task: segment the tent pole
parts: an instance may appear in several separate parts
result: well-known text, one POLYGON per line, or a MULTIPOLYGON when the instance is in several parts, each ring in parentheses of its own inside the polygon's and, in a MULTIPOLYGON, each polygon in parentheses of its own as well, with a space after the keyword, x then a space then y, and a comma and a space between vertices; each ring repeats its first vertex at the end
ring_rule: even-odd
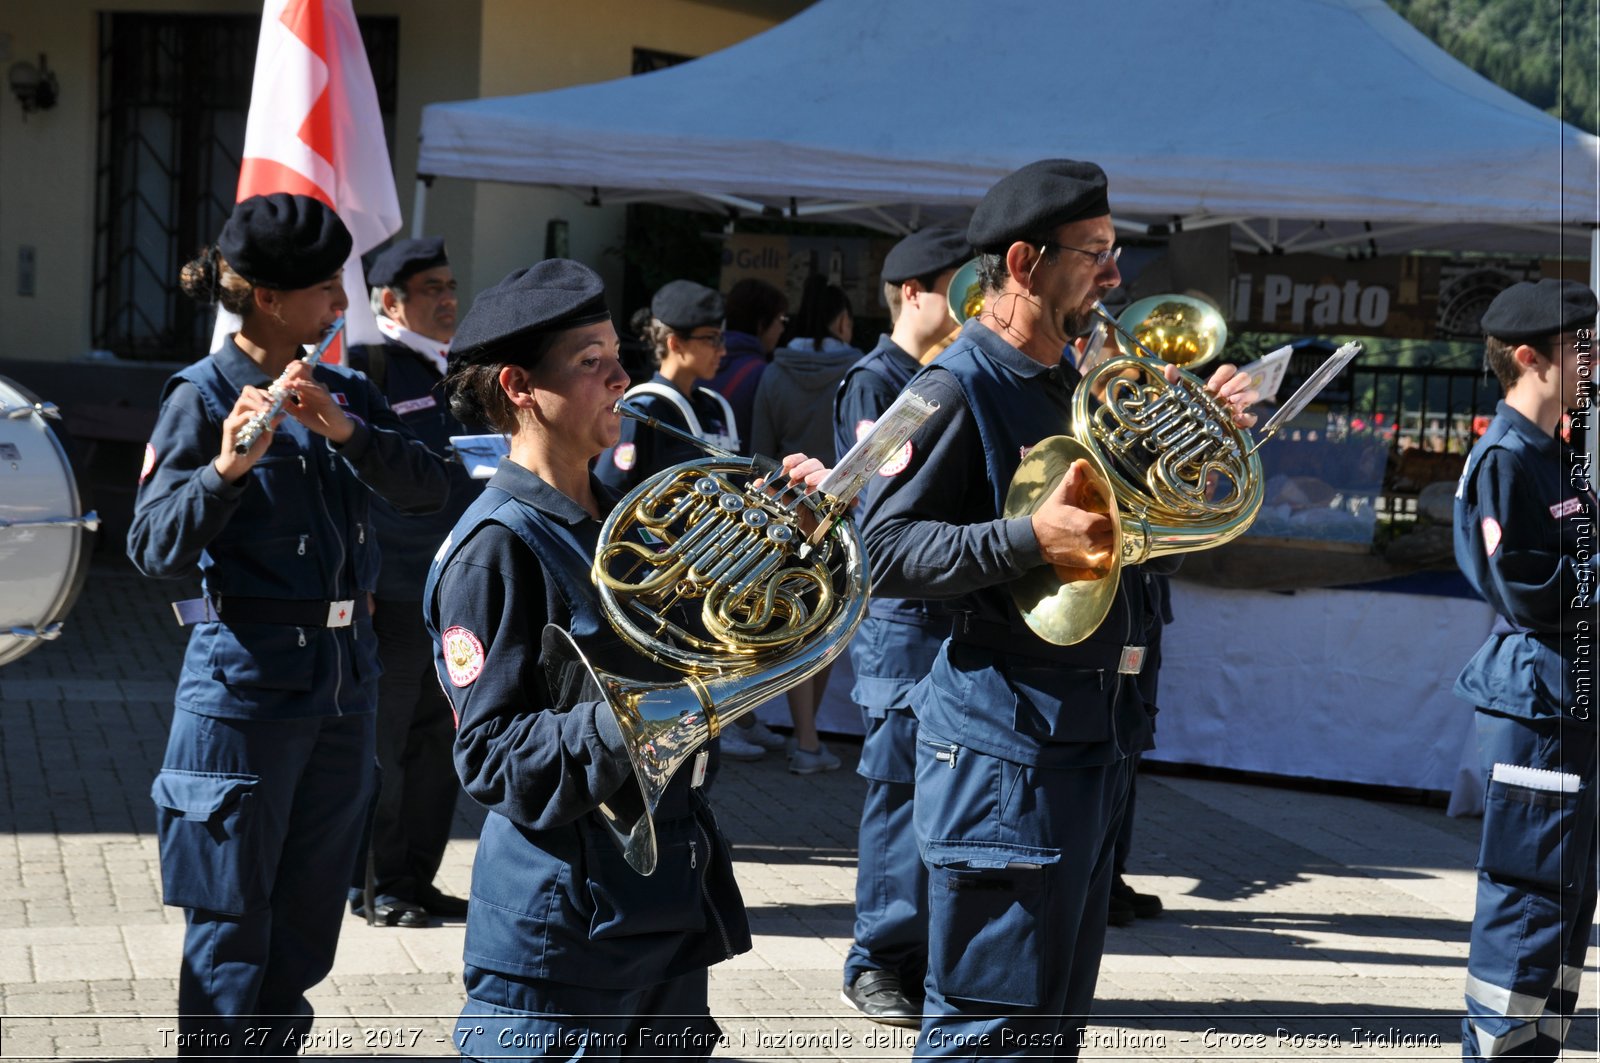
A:
POLYGON ((416 182, 413 201, 411 234, 412 238, 419 239, 425 235, 425 224, 427 191, 434 179, 432 175, 419 175, 416 182))

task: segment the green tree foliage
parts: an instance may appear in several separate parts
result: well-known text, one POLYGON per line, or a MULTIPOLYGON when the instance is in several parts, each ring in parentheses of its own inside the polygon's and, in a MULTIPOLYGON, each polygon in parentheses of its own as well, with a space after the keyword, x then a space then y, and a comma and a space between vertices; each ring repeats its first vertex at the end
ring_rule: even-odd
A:
POLYGON ((1387 0, 1391 7, 1458 60, 1517 96, 1587 132, 1600 134, 1600 15, 1593 0, 1387 0))

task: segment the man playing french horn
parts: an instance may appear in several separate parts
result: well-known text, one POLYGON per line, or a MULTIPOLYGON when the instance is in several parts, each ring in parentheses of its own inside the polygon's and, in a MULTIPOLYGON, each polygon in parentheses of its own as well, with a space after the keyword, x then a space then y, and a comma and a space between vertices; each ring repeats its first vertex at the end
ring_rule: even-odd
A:
MULTIPOLYGON (((1091 163, 1046 159, 998 181, 976 209, 967 235, 979 254, 984 310, 910 387, 940 408, 912 439, 909 463, 869 491, 863 524, 877 594, 949 600, 958 619, 931 672, 910 694, 918 722, 916 827, 931 882, 928 993, 917 1055, 996 1056, 1039 1050, 1072 1059, 1087 1021, 1104 941, 1114 840, 1121 821, 1135 754, 1146 746, 1152 724, 1137 690, 1146 630, 1138 572, 1115 564, 1125 537, 1107 507, 1109 487, 1085 460, 1070 461, 1054 485, 1040 492, 1030 514, 1007 518, 1007 489, 1030 448, 1067 431, 1079 375, 1062 353, 1089 323, 1101 295, 1120 284, 1105 174, 1091 163), (1069 584, 1103 587, 1104 622, 1070 638, 1045 641, 1013 599, 1020 583, 1049 573, 1069 584)), ((1249 379, 1225 365, 1204 388, 1241 427, 1251 425, 1249 379)))

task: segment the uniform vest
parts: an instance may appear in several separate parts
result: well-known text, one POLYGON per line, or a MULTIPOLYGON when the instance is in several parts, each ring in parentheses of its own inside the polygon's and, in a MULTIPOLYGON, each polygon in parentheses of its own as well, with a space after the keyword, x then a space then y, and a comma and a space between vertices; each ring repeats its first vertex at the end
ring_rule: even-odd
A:
MULTIPOLYGON (((555 586, 568 611, 565 617, 551 617, 549 621, 567 629, 594 667, 636 680, 675 678, 648 662, 624 642, 600 611, 591 576, 592 550, 572 534, 572 530, 558 521, 550 520, 502 489, 490 485, 467 510, 430 569, 424 593, 424 607, 431 630, 439 630, 440 611, 436 598, 437 582, 457 550, 481 526, 492 523, 508 528, 540 558, 543 574, 555 586)), ((656 814, 657 821, 690 815, 689 784, 692 764, 679 769, 663 795, 656 814)), ((442 683, 448 682, 441 641, 435 638, 433 649, 436 670, 442 683)))
MULTIPOLYGON (((1501 411, 1470 452, 1457 487, 1454 520, 1455 551, 1458 564, 1472 587, 1497 611, 1496 622, 1486 642, 1469 661, 1456 681, 1454 693, 1478 707, 1530 718, 1564 711, 1565 719, 1594 726, 1600 719, 1593 705, 1593 690, 1578 700, 1574 681, 1579 665, 1592 669, 1593 662, 1576 660, 1579 643, 1570 628, 1557 632, 1538 632, 1521 625, 1504 615, 1490 579, 1490 560, 1475 540, 1480 520, 1489 514, 1501 521, 1551 521, 1549 551, 1573 558, 1578 545, 1575 538, 1576 521, 1554 517, 1555 512, 1587 506, 1594 512, 1589 498, 1569 481, 1568 462, 1530 463, 1529 474, 1538 477, 1537 489, 1549 505, 1529 513, 1485 514, 1477 494, 1477 474, 1486 456, 1495 449, 1524 453, 1528 443, 1514 430, 1503 402, 1501 411)), ((1573 624, 1588 617, 1584 611, 1571 612, 1573 624)), ((1592 543, 1593 518, 1585 522, 1592 543)))
MULTIPOLYGON (((957 342, 936 363, 956 381, 972 413, 982 441, 996 517, 1002 513, 1012 477, 1026 452, 1045 438, 1066 433, 1070 423, 1073 388, 1081 378, 1065 363, 1049 369, 1045 375, 1054 378, 1048 387, 1040 377, 1021 377, 985 354, 978 345, 957 342)), ((1011 648, 1011 652, 1072 667, 1116 670, 1126 645, 1142 645, 1145 637, 1144 591, 1138 570, 1125 566, 1120 573, 1121 588, 1105 621, 1090 637, 1073 646, 1056 646, 1041 639, 1029 629, 1007 594, 1003 619, 981 616, 955 622, 959 642, 963 627, 982 625, 986 630, 973 633, 974 640, 1011 648)))
MULTIPOLYGON (((294 600, 353 600, 375 587, 380 555, 369 525, 370 491, 326 440, 286 417, 247 476, 253 481, 229 521, 201 552, 199 566, 206 594, 214 598, 264 598, 294 600)), ((365 619, 345 628, 299 628, 241 622, 201 622, 192 630, 176 702, 190 711, 227 716, 294 717, 373 710, 360 685, 377 677, 376 642, 365 619)), ((218 430, 238 399, 238 389, 228 382, 215 359, 207 358, 178 372, 168 382, 161 401, 182 381, 194 385, 218 430)), ((367 381, 346 369, 318 364, 313 373, 349 415, 365 423, 369 415, 367 381)))

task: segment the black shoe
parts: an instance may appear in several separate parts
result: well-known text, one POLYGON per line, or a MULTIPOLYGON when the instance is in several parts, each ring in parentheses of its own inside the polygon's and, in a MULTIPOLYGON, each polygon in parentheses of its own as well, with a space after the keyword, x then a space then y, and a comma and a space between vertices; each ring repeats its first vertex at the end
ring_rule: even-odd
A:
MULTIPOLYGON (((419 905, 401 901, 396 901, 391 903, 379 903, 374 906, 375 925, 390 927, 415 928, 426 928, 433 924, 428 911, 419 905)), ((365 916, 364 904, 352 901, 351 906, 352 914, 361 917, 365 916)))
MULTIPOLYGON (((1119 875, 1113 882, 1112 891, 1112 907, 1115 912, 1119 901, 1137 918, 1154 918, 1163 912, 1163 902, 1156 895, 1139 893, 1126 883, 1119 875)), ((1112 925, 1128 925, 1113 921, 1112 925)))
POLYGON ((468 903, 466 899, 447 894, 430 884, 419 890, 418 902, 431 915, 443 918, 462 918, 468 914, 468 903))
POLYGON ((1134 906, 1114 889, 1109 899, 1109 907, 1107 921, 1109 926, 1118 927, 1125 927, 1130 925, 1135 921, 1136 915, 1134 906))
POLYGON ((921 1026, 921 1010, 910 1002, 903 990, 900 977, 895 972, 880 970, 869 970, 863 972, 841 992, 841 1000, 871 1020, 879 1023, 915 1029, 921 1026))

